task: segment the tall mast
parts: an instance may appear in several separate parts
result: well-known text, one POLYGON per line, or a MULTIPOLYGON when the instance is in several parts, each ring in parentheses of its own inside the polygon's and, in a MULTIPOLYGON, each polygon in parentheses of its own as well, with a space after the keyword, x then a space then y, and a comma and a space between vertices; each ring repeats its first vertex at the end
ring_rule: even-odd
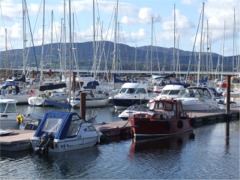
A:
POLYGON ((43 0, 43 20, 42 35, 42 42, 41 57, 40 66, 41 66, 40 81, 42 84, 43 76, 43 70, 44 56, 44 46, 45 32, 45 0, 43 0))
POLYGON ((94 77, 96 77, 96 68, 97 64, 96 59, 96 42, 95 35, 96 37, 95 30, 95 0, 93 0, 93 69, 94 77))
POLYGON ((151 65, 150 63, 151 67, 150 66, 151 69, 151 76, 152 74, 152 68, 153 54, 153 16, 151 19, 151 65))
POLYGON ((222 52, 222 58, 221 71, 221 81, 223 81, 223 66, 224 62, 223 64, 224 59, 224 55, 225 49, 224 50, 225 44, 225 35, 226 27, 226 23, 224 20, 224 28, 223 39, 222 52))
POLYGON ((116 65, 118 60, 117 57, 118 59, 117 55, 117 51, 116 53, 117 49, 117 44, 116 46, 117 38, 117 31, 118 27, 117 29, 118 14, 118 0, 117 1, 117 3, 115 13, 115 21, 114 36, 114 46, 113 61, 113 68, 112 68, 114 72, 116 69, 116 65))
POLYGON ((22 13, 23 19, 22 24, 23 32, 22 30, 23 35, 22 33, 23 37, 23 55, 22 53, 23 59, 23 73, 25 76, 26 70, 26 4, 25 0, 22 0, 22 13))
POLYGON ((8 71, 9 67, 8 62, 8 54, 7 41, 7 28, 5 28, 5 41, 6 55, 6 60, 5 64, 6 70, 6 76, 5 74, 7 80, 8 76, 8 71))
POLYGON ((175 54, 176 42, 176 18, 175 7, 175 3, 174 6, 174 41, 173 56, 173 72, 175 72, 176 68, 176 61, 175 63, 176 59, 176 55, 175 57, 176 52, 175 54))
POLYGON ((235 66, 234 68, 235 61, 234 63, 235 59, 235 34, 236 30, 235 23, 235 8, 234 11, 234 16, 233 29, 233 55, 232 66, 232 70, 234 74, 235 66))
POLYGON ((200 49, 198 63, 198 67, 197 82, 197 86, 199 86, 200 74, 200 70, 201 60, 202 46, 202 40, 203 30, 204 16, 204 5, 205 5, 203 1, 202 16, 202 24, 201 29, 200 44, 200 49))
POLYGON ((53 44, 53 9, 51 12, 51 49, 50 54, 51 52, 50 57, 50 69, 52 69, 52 60, 53 56, 52 58, 53 54, 53 46, 52 48, 53 44))

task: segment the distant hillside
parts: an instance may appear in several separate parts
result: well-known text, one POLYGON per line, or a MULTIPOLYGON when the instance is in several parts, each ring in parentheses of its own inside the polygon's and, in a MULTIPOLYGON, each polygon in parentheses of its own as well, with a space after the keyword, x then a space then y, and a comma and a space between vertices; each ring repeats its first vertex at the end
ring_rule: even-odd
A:
MULTIPOLYGON (((117 61, 121 67, 125 70, 134 70, 135 68, 139 70, 150 70, 152 65, 152 70, 161 70, 165 67, 165 70, 172 70, 173 58, 173 48, 166 48, 154 46, 151 49, 151 46, 131 47, 125 44, 117 44, 117 61)), ((46 44, 44 47, 44 68, 52 68, 52 69, 60 67, 60 59, 62 60, 62 64, 65 64, 64 56, 64 52, 66 52, 66 63, 68 67, 72 64, 72 68, 76 69, 76 63, 80 69, 91 69, 93 64, 93 42, 86 42, 82 43, 73 43, 74 50, 73 59, 73 63, 70 63, 69 49, 69 44, 46 44)), ((96 42, 95 48, 97 63, 100 67, 100 69, 104 69, 107 66, 110 70, 112 67, 113 60, 114 54, 114 46, 113 42, 105 41, 96 42)), ((11 67, 15 68, 22 67, 22 61, 23 57, 22 53, 22 49, 17 49, 15 50, 9 50, 7 56, 5 51, 0 52, 0 68, 11 67)), ((189 60, 191 62, 191 69, 196 69, 196 65, 198 60, 198 53, 192 53, 192 52, 175 49, 176 63, 179 58, 179 63, 183 71, 188 69, 189 60)), ((27 55, 27 66, 36 67, 40 67, 41 52, 42 46, 37 46, 35 47, 31 47, 26 49, 27 55)), ((203 52, 201 65, 204 69, 208 64, 213 64, 213 69, 215 69, 217 65, 218 57, 221 61, 222 57, 215 53, 212 53, 207 56, 207 54, 203 52)), ((232 57, 224 57, 224 66, 225 70, 231 69, 232 57)))

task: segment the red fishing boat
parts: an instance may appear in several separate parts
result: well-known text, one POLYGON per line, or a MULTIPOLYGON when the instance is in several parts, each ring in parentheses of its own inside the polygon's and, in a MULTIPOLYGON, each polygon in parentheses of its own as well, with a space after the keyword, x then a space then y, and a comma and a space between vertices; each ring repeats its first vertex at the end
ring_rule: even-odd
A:
POLYGON ((139 112, 136 112, 129 118, 132 126, 132 130, 135 139, 150 138, 167 136, 176 135, 187 131, 191 131, 193 128, 191 124, 191 119, 183 109, 182 106, 182 102, 178 100, 168 99, 162 99, 158 100, 153 100, 149 102, 148 106, 148 110, 139 112))

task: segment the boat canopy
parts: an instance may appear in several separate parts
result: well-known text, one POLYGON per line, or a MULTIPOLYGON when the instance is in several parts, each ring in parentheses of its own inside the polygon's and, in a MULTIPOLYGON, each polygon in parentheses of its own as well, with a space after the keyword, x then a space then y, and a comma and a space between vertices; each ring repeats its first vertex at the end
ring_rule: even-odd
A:
POLYGON ((69 137, 68 130, 71 124, 72 127, 73 123, 76 127, 80 127, 80 125, 83 121, 83 119, 75 112, 68 112, 52 111, 45 113, 45 114, 41 121, 41 122, 34 135, 36 137, 41 137, 47 134, 48 134, 52 133, 56 140, 57 139, 64 139, 67 137, 69 137))

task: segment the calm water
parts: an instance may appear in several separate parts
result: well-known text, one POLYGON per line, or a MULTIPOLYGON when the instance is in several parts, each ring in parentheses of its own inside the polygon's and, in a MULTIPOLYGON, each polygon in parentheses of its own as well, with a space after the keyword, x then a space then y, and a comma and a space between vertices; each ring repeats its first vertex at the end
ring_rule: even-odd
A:
MULTIPOLYGON (((115 141, 107 144, 102 144, 91 148, 44 157, 28 152, 23 152, 7 153, 1 152, 0 161, 0 179, 87 179, 240 179, 239 139, 240 131, 239 121, 234 121, 229 124, 229 135, 227 135, 227 123, 220 123, 201 127, 193 130, 194 138, 190 133, 186 133, 181 136, 164 139, 145 141, 135 143, 131 139, 115 141)), ((116 113, 110 107, 100 109, 95 123, 115 121, 119 120, 116 113)), ((34 112, 43 112, 52 108, 36 108, 25 106, 20 107, 27 113, 34 112)))

